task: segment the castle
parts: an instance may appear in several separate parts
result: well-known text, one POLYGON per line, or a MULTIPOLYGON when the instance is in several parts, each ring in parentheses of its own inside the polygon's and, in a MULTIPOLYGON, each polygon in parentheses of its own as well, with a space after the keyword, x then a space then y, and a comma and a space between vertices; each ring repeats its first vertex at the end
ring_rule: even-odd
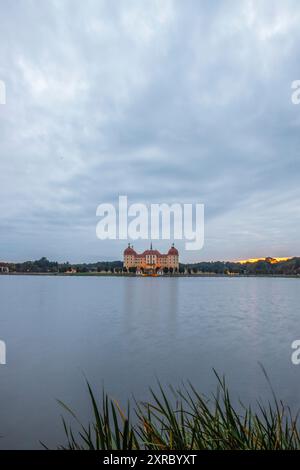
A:
POLYGON ((167 269, 176 273, 179 269, 179 253, 177 249, 172 245, 167 254, 162 254, 157 250, 153 250, 151 242, 150 249, 145 251, 140 254, 136 252, 129 243, 128 246, 124 251, 124 260, 123 265, 127 270, 136 269, 137 274, 147 274, 151 275, 158 274, 163 274, 167 269))

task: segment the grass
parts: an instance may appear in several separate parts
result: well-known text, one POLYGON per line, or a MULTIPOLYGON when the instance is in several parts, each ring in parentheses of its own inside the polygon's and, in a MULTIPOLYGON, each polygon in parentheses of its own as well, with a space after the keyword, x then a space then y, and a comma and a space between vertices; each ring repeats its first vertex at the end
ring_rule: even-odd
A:
POLYGON ((93 422, 85 426, 79 421, 75 413, 62 402, 58 402, 77 423, 76 433, 62 417, 67 444, 59 446, 60 449, 81 450, 81 449, 94 450, 217 450, 300 450, 300 437, 297 423, 298 415, 293 415, 289 408, 279 401, 272 390, 272 401, 265 405, 258 401, 255 412, 251 407, 240 403, 238 410, 233 406, 231 397, 224 378, 220 378, 215 371, 218 382, 217 391, 208 399, 196 390, 190 382, 177 391, 170 387, 167 391, 158 383, 158 394, 150 389, 152 399, 148 402, 136 403, 133 407, 128 404, 126 412, 122 410, 117 402, 111 399, 104 393, 98 402, 91 387, 87 382, 89 400, 93 410, 93 422))

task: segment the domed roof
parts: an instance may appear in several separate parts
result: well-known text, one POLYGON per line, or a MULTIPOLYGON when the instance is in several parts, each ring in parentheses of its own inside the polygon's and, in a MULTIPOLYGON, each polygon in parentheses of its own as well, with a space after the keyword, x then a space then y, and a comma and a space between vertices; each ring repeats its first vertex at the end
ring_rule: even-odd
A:
POLYGON ((130 243, 127 248, 124 251, 124 255, 136 255, 136 253, 134 249, 130 246, 130 243))
POLYGON ((170 249, 169 248, 168 255, 178 256, 179 255, 178 250, 174 247, 174 243, 170 249))

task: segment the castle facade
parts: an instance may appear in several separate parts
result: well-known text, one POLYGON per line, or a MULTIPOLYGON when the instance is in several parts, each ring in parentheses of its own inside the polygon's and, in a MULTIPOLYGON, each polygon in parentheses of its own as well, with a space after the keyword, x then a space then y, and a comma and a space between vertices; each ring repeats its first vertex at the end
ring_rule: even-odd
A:
POLYGON ((128 270, 135 267, 138 274, 163 274, 165 268, 174 272, 179 271, 179 254, 178 250, 174 247, 174 243, 166 254, 162 254, 157 250, 153 250, 152 243, 149 250, 147 250, 140 254, 136 252, 130 244, 124 251, 124 257, 123 266, 128 270))

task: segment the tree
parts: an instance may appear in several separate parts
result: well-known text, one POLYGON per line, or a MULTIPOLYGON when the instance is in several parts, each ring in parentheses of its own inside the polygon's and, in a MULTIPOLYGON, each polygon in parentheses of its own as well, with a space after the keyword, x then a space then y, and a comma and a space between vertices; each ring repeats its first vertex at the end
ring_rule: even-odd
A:
POLYGON ((136 273, 137 268, 135 267, 130 267, 129 270, 130 273, 136 273))

